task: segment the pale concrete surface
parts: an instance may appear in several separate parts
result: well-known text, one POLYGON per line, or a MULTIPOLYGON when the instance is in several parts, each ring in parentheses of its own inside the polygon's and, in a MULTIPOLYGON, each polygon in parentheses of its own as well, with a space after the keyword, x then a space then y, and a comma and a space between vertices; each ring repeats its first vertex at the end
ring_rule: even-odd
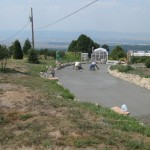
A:
POLYGON ((122 104, 126 104, 128 108, 128 110, 131 114, 131 116, 146 116, 150 118, 150 90, 148 90, 144 88, 112 76, 107 72, 108 65, 100 64, 99 65, 100 70, 92 71, 89 70, 89 64, 85 64, 84 66, 83 64, 84 70, 81 72, 72 69, 72 66, 67 67, 60 70, 56 71, 56 77, 60 78, 59 79, 59 82, 66 88, 70 90, 76 97, 80 99, 80 101, 85 102, 97 103, 101 105, 101 106, 108 107, 110 108, 114 106, 119 106, 120 108, 122 104))

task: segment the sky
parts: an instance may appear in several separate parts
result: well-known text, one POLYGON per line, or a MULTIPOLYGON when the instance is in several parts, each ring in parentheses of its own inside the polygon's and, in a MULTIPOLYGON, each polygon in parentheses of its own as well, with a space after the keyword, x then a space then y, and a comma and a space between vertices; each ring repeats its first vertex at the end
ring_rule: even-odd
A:
POLYGON ((31 14, 31 6, 33 10, 34 29, 36 31, 80 31, 84 30, 105 31, 111 31, 129 33, 127 32, 138 33, 150 33, 150 18, 149 20, 150 12, 150 0, 97 0, 99 1, 91 0, 0 0, 0 16, 1 20, 0 27, 0 31, 18 31, 22 29, 31 31, 31 24, 29 21, 29 17, 31 14), (56 23, 53 23, 67 16, 89 4, 93 2, 94 3, 78 12, 56 23))

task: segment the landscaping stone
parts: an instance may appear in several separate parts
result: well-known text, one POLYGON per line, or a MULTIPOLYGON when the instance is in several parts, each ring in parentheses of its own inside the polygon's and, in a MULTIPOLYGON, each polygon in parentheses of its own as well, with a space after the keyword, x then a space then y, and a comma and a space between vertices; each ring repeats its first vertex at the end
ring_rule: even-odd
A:
POLYGON ((135 84, 143 87, 149 90, 150 90, 150 78, 145 78, 138 76, 140 75, 128 74, 120 72, 119 72, 116 70, 110 70, 108 67, 108 72, 112 75, 119 78, 124 80, 127 81, 128 81, 135 84))

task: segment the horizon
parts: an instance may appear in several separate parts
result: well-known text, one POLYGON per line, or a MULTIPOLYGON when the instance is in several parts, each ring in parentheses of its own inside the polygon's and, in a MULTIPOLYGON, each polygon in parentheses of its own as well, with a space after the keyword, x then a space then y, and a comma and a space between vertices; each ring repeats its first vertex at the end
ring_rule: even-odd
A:
MULTIPOLYGON (((150 40, 150 36, 146 34, 150 34, 149 28, 150 24, 149 16, 150 12, 150 1, 146 0, 140 1, 142 0, 122 0, 124 1, 116 0, 77 0, 73 2, 69 0, 65 0, 62 2, 61 0, 55 1, 57 0, 34 0, 20 1, 16 0, 12 1, 6 0, 0 0, 3 5, 0 6, 1 10, 0 16, 3 20, 0 25, 1 34, 0 35, 0 40, 2 41, 12 39, 16 39, 27 38, 31 39, 31 33, 24 37, 24 32, 31 32, 31 25, 29 19, 31 7, 33 8, 33 18, 35 35, 39 32, 77 32, 79 33, 87 31, 95 31, 108 33, 113 32, 120 34, 121 33, 126 36, 128 33, 138 35, 132 38, 140 38, 141 33, 146 35, 141 38, 145 39, 150 40), (6 35, 2 32, 11 32, 6 35)), ((40 38, 47 39, 42 35, 40 38)), ((39 41, 38 36, 36 39, 39 41)), ((111 38, 116 38, 116 36, 114 37, 111 38)))
MULTIPOLYGON (((147 45, 150 44, 150 33, 127 33, 123 32, 105 31, 95 31, 87 30, 85 31, 80 31, 82 32, 76 31, 78 32, 72 31, 74 32, 66 31, 39 31, 34 33, 34 36, 35 42, 41 42, 45 43, 49 42, 66 43, 71 43, 71 41, 76 40, 82 34, 84 34, 89 37, 95 42, 99 43, 100 45, 101 43, 105 44, 109 43, 109 44, 113 43, 124 44, 143 44, 147 45)), ((31 31, 24 31, 23 34, 19 34, 18 37, 19 38, 13 38, 2 41, 0 38, 0 44, 11 43, 15 41, 16 39, 20 41, 20 42, 24 42, 27 38, 31 41, 32 41, 31 36, 32 35, 31 31)), ((6 37, 11 32, 13 31, 0 31, 1 35, 5 35, 6 37)))

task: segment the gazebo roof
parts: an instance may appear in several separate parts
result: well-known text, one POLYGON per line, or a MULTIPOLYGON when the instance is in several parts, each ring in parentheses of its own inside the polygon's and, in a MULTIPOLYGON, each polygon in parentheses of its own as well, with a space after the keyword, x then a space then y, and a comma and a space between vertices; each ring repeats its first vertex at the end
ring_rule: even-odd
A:
POLYGON ((102 48, 98 48, 93 51, 94 52, 102 51, 108 53, 106 49, 102 48))

